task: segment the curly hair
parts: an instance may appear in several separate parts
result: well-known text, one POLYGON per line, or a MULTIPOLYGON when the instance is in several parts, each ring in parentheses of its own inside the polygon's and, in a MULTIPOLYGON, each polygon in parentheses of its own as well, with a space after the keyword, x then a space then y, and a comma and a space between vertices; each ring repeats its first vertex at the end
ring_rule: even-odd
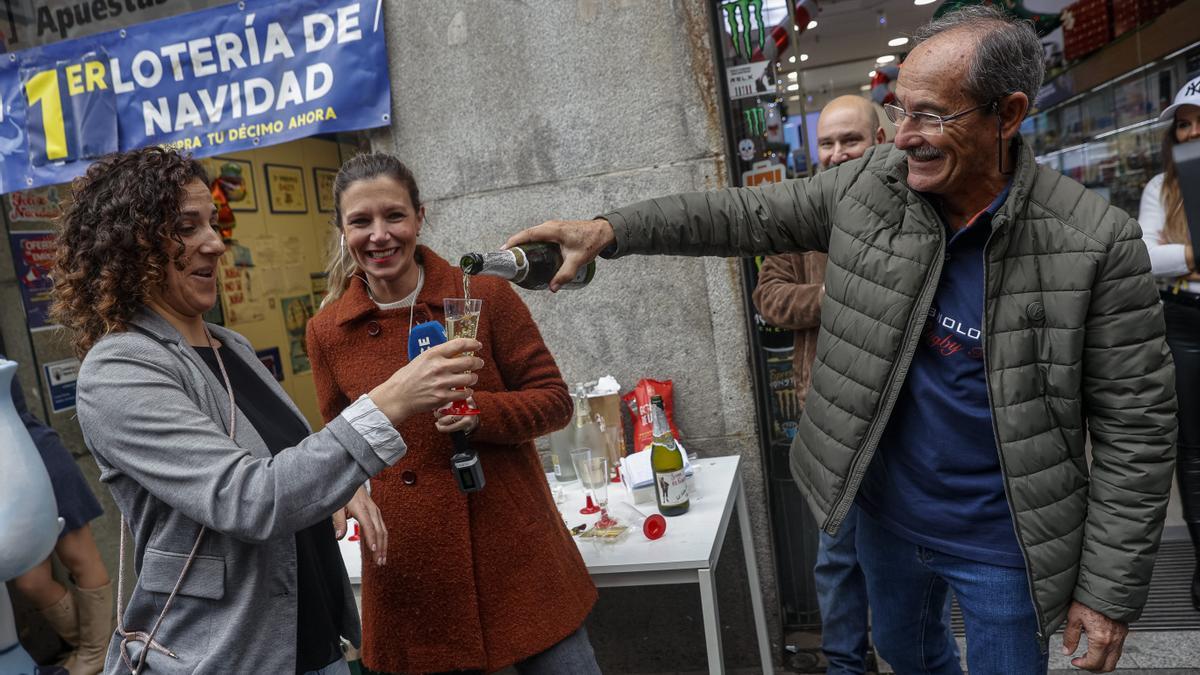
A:
POLYGON ((208 185, 208 176, 200 163, 173 150, 153 147, 107 156, 91 165, 84 175, 72 181, 70 198, 58 222, 56 259, 53 272, 54 296, 50 314, 54 321, 76 332, 75 351, 81 359, 100 338, 110 333, 123 331, 150 291, 165 287, 168 262, 183 270, 185 246, 177 231, 186 185, 198 179, 208 185), (168 238, 179 245, 169 251, 168 238))

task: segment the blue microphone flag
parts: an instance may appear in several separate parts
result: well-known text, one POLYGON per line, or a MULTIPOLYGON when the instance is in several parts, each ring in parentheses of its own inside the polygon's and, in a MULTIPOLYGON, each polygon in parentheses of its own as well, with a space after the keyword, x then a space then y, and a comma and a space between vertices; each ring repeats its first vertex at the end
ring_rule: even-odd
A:
POLYGON ((408 357, 410 361, 414 359, 422 353, 433 347, 447 342, 447 336, 443 325, 435 320, 419 324, 413 328, 410 334, 408 344, 408 357))

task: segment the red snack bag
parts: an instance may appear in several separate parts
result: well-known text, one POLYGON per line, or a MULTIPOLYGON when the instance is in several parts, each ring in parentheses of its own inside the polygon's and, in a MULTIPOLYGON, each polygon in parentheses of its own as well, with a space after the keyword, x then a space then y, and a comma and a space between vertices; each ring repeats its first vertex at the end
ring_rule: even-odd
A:
POLYGON ((653 423, 650 413, 651 399, 656 395, 663 397, 664 408, 668 422, 675 439, 679 441, 681 437, 673 419, 673 384, 671 380, 661 381, 641 379, 632 391, 622 396, 622 400, 629 411, 633 428, 634 452, 641 451, 650 447, 653 439, 653 423))

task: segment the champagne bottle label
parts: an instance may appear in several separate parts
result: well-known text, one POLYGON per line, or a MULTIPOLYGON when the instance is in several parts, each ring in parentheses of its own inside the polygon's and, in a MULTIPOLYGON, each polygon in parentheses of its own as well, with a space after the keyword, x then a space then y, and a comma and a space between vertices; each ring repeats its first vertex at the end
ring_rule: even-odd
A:
POLYGON ((661 506, 667 507, 680 505, 689 501, 685 471, 681 469, 676 471, 656 473, 656 485, 659 492, 659 498, 661 506))

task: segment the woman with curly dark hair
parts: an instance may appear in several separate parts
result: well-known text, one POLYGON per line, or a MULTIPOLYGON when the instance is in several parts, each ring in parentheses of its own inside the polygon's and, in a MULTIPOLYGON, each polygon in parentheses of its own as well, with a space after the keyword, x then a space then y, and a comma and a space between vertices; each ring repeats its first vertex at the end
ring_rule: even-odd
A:
MULTIPOLYGON (((125 608, 118 590, 118 628, 108 650, 106 672, 185 672, 348 673, 340 648, 342 636, 358 645, 361 633, 355 603, 336 545, 330 518, 368 478, 400 459, 408 447, 394 427, 414 413, 432 410, 462 396, 452 388, 473 386, 481 360, 460 353, 481 348, 475 341, 454 340, 413 360, 315 434, 242 336, 201 319, 217 300, 217 268, 225 247, 214 226, 215 214, 204 171, 198 163, 173 151, 151 148, 109 157, 93 165, 72 187, 73 198, 62 217, 55 271, 55 319, 77 333, 77 349, 83 357, 77 388, 78 417, 86 440, 132 534, 138 580, 125 608)), ((385 564, 386 541, 377 510, 366 496, 350 502, 379 565, 385 564)))

